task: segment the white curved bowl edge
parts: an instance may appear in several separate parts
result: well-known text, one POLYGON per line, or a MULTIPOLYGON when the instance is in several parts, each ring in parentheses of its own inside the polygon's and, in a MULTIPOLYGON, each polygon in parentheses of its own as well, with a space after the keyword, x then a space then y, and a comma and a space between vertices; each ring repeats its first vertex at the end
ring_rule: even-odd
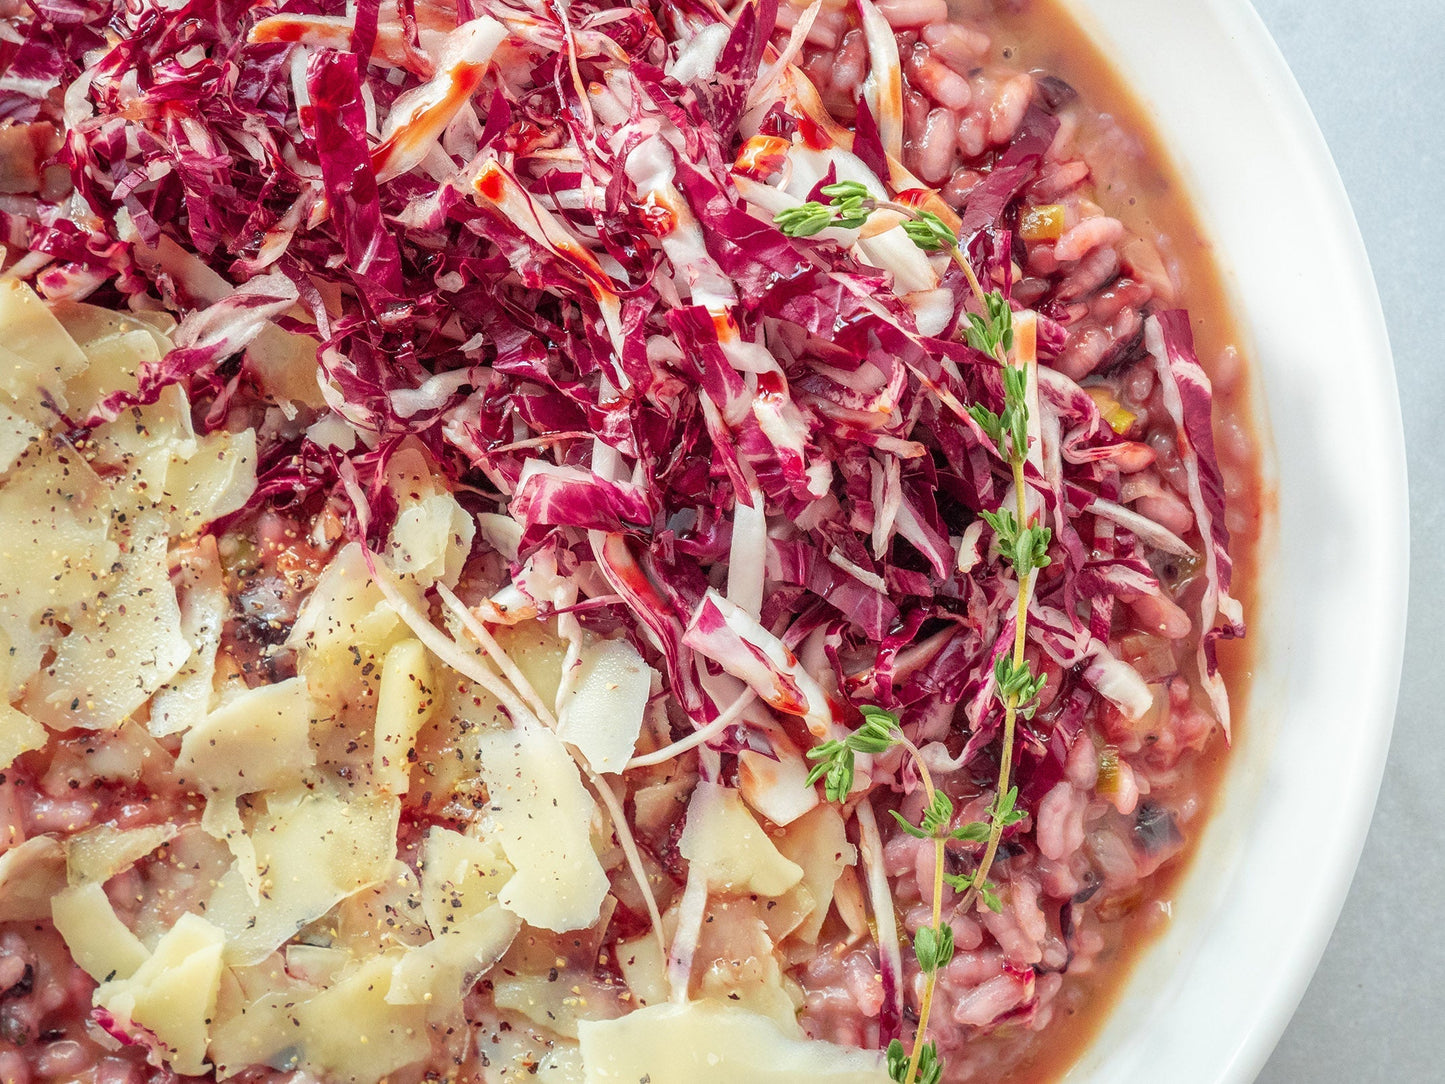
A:
POLYGON ((1256 663, 1251 701, 1214 814, 1174 898, 1174 921, 1142 957, 1104 1028, 1064 1080, 1078 1084, 1243 1084, 1258 1075, 1304 992, 1339 915, 1368 829, 1389 743, 1403 653, 1408 574, 1408 523, 1404 444, 1392 359, 1375 285, 1355 219, 1319 128, 1279 52, 1248 0, 1070 0, 1070 5, 1154 118, 1163 143, 1184 179, 1225 276, 1263 392, 1264 425, 1274 444, 1278 508, 1262 546, 1260 602, 1250 616, 1256 663))

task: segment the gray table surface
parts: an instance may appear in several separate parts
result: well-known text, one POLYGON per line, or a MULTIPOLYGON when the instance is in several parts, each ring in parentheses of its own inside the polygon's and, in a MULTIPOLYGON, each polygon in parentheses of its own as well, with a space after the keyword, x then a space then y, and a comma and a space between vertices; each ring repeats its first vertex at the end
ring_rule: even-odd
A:
POLYGON ((1440 184, 1445 154, 1445 0, 1253 0, 1313 107, 1348 191, 1372 262, 1390 332, 1402 400, 1410 473, 1412 572, 1405 669, 1390 756, 1370 834, 1347 904, 1315 978, 1286 1034, 1259 1079, 1259 1084, 1374 1082, 1428 1084, 1445 1081, 1445 943, 1439 932, 1445 912, 1445 749, 1439 729, 1445 632, 1441 537, 1445 529, 1445 204, 1440 184))

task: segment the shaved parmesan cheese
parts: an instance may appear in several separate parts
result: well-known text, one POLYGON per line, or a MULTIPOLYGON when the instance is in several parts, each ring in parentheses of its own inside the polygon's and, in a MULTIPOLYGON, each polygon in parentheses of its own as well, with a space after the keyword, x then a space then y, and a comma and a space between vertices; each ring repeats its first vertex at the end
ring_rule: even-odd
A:
POLYGON ((352 450, 358 443, 357 431, 338 415, 329 412, 324 414, 307 429, 306 438, 322 448, 334 448, 344 452, 352 450))
POLYGON ((411 576, 421 587, 429 586, 439 580, 450 585, 455 585, 476 531, 473 521, 450 493, 437 493, 405 505, 399 513, 391 534, 390 545, 386 555, 388 563, 399 575, 411 576))
POLYGON ((648 934, 616 945, 616 960, 629 989, 640 1006, 660 1004, 668 1000, 671 992, 667 974, 667 960, 660 948, 658 939, 648 934))
POLYGON ((287 332, 275 324, 268 323, 246 350, 248 366, 256 372, 267 392, 284 404, 289 400, 317 409, 324 408, 325 404, 318 380, 317 339, 312 336, 287 332))
POLYGON ((749 805, 778 826, 788 825, 819 804, 817 788, 807 784, 808 766, 801 751, 781 733, 768 734, 773 756, 750 749, 741 750, 738 760, 739 789, 749 805))
POLYGON ((41 428, 29 420, 0 403, 0 476, 9 471, 15 464, 27 447, 39 441, 43 435, 41 428))
POLYGON ((476 1062, 481 1065, 480 1084, 582 1084, 583 1076, 580 1053, 575 1042, 559 1038, 548 1029, 539 1028, 524 1018, 510 1013, 502 1015, 501 1027, 475 1028, 476 1062))
POLYGON ((84 418, 109 393, 116 390, 131 390, 137 387, 137 373, 141 366, 157 363, 168 347, 163 338, 153 329, 141 326, 128 330, 117 330, 81 344, 88 363, 88 369, 67 382, 66 390, 75 414, 84 418))
POLYGON ((0 771, 8 769, 19 755, 44 747, 48 738, 48 730, 22 712, 0 699, 0 771))
POLYGON ((796 1003, 784 985, 784 977, 764 915, 770 916, 776 908, 766 909, 761 898, 746 898, 711 901, 694 960, 702 964, 696 987, 698 997, 720 1001, 767 1017, 787 1036, 802 1037, 803 1033, 797 1022, 797 1013, 804 1003, 800 991, 796 1003))
POLYGON ((262 878, 259 902, 251 899, 241 872, 235 866, 221 879, 207 906, 207 915, 226 935, 227 962, 249 964, 258 962, 309 923, 328 913, 338 901, 386 876, 394 857, 400 808, 394 797, 370 796, 348 800, 320 788, 289 800, 274 798, 249 832, 262 878))
POLYGON ((170 385, 162 390, 156 402, 143 406, 130 407, 113 421, 95 428, 91 438, 96 462, 115 469, 112 473, 124 472, 120 486, 137 507, 149 507, 165 488, 167 471, 173 456, 187 458, 196 453, 200 443, 191 422, 189 400, 181 385, 170 385))
POLYGON ((601 773, 620 773, 634 752, 655 675, 629 640, 595 640, 582 646, 575 671, 570 675, 570 690, 559 696, 557 735, 579 749, 594 771, 601 773))
POLYGON ((488 823, 516 872, 500 891, 500 902, 525 922, 558 932, 589 927, 597 919, 609 882, 592 846, 590 829, 599 812, 592 797, 583 786, 577 768, 555 734, 533 722, 524 721, 510 731, 491 731, 478 738, 481 769, 489 794, 488 823))
POLYGON ((562 672, 568 644, 556 635, 555 621, 527 620, 518 624, 501 626, 493 630, 494 637, 502 651, 506 653, 544 704, 557 705, 562 681, 562 672))
POLYGON ((288 787, 304 777, 317 760, 310 742, 310 724, 314 712, 305 679, 298 677, 241 691, 185 734, 175 766, 182 782, 197 784, 211 791, 239 794, 288 787))
POLYGON ((790 824, 775 842, 784 856, 800 865, 803 870, 803 879, 792 893, 807 893, 806 917, 791 933, 801 941, 811 944, 816 942, 833 897, 835 886, 844 869, 857 864, 857 848, 848 841, 843 816, 836 805, 827 802, 790 824))
POLYGON ((49 900, 65 887, 65 860, 62 846, 49 836, 36 836, 0 854, 0 921, 27 921, 50 917, 49 900))
POLYGON ((122 722, 178 671, 190 655, 190 647, 180 632, 180 612, 174 587, 170 582, 165 528, 157 519, 147 516, 136 519, 130 551, 118 559, 121 574, 107 597, 93 602, 73 617, 71 632, 58 642, 55 660, 38 674, 23 704, 30 714, 58 730, 78 726, 93 729, 110 729, 122 722))
POLYGON ((63 385, 65 380, 83 371, 87 364, 86 356, 45 304, 29 286, 14 278, 0 280, 0 327, 4 327, 4 356, 0 358, 0 388, 16 400, 36 402, 49 397, 62 411, 67 405, 63 385))
POLYGON ((175 318, 168 313, 155 311, 123 311, 74 300, 54 300, 47 302, 49 309, 73 340, 84 350, 96 341, 118 334, 138 330, 150 332, 162 355, 172 349, 168 334, 176 325, 175 318))
POLYGON ((442 1012, 460 1006, 462 998, 478 976, 494 965, 512 944, 521 927, 520 920, 504 907, 494 906, 461 922, 429 943, 409 949, 396 964, 387 998, 388 1003, 398 1005, 424 1004, 442 1012))
POLYGON ((421 906, 421 891, 419 878, 407 863, 398 858, 392 861, 386 874, 376 883, 342 900, 328 917, 327 930, 332 947, 344 950, 357 959, 391 950, 426 944, 431 938, 421 906))
POLYGON ((358 639, 369 639, 395 627, 399 619, 384 607, 384 597, 373 583, 359 543, 348 543, 326 566, 303 604, 286 645, 300 650, 322 652, 345 645, 358 639))
POLYGON ((404 448, 388 462, 388 476, 392 492, 398 495, 399 508, 385 555, 388 566, 400 576, 411 578, 423 589, 439 581, 454 587, 476 535, 476 523, 433 474, 421 452, 414 448, 404 448))
POLYGON ((65 842, 68 881, 74 886, 93 882, 102 884, 116 874, 130 868, 137 861, 176 836, 178 829, 174 824, 158 824, 125 830, 109 825, 100 825, 72 837, 65 842))
POLYGON ((223 984, 209 1050, 218 1080, 230 1079, 253 1065, 274 1065, 283 1072, 298 1068, 302 1059, 304 1038, 296 1009, 298 1005, 316 996, 321 991, 310 984, 298 983, 285 976, 280 982, 262 983, 260 975, 248 969, 233 969, 223 984))
POLYGON ((585 1071, 583 1065, 580 1051, 574 1043, 552 1042, 551 1049, 544 1053, 537 1064, 536 1079, 539 1084, 583 1084, 585 1071))
POLYGON ((434 679, 427 651, 420 641, 407 638, 386 652, 377 701, 373 749, 372 781, 382 791, 396 795, 405 795, 409 785, 410 762, 416 758, 416 741, 419 730, 429 717, 435 704, 434 679))
POLYGON ((51 904, 52 923, 65 941, 76 963, 99 982, 130 978, 151 956, 143 943, 117 917, 101 883, 93 881, 66 889, 55 896, 51 904))
POLYGON ((222 969, 223 932, 198 915, 184 912, 149 957, 130 977, 105 983, 95 992, 96 1003, 111 1013, 123 1030, 137 1024, 149 1030, 168 1051, 170 1067, 183 1076, 203 1073, 209 1026, 215 1011, 222 969))
POLYGON ((616 996, 620 988, 603 982, 576 968, 559 969, 543 972, 503 967, 492 977, 493 1002, 499 1010, 512 1010, 551 1032, 567 1038, 577 1038, 581 1021, 611 1019, 621 1015, 623 1010, 616 996))
POLYGON ((517 561, 524 528, 515 518, 499 513, 481 513, 476 518, 477 525, 485 542, 510 563, 517 561))
POLYGON ((229 603, 223 584, 220 563, 212 543, 182 556, 180 573, 184 590, 181 599, 181 632, 191 647, 191 655, 177 675, 152 697, 147 729, 155 738, 178 733, 200 723, 211 710, 215 697, 215 662, 229 603))
POLYGON ((95 430, 92 437, 97 461, 126 471, 119 485, 138 509, 156 508, 165 517, 171 534, 181 538, 195 533, 211 521, 240 508, 255 489, 256 448, 254 430, 222 431, 199 437, 191 424, 189 400, 179 384, 166 388, 154 404, 134 408, 95 430))
POLYGON ((314 696, 334 700, 356 698, 372 679, 367 675, 380 672, 380 661, 388 648, 409 634, 372 579, 359 544, 350 542, 328 563, 300 611, 286 644, 300 653, 300 667, 314 696))
POLYGON ((432 827, 423 846, 420 864, 422 884, 421 907, 434 936, 442 936, 462 923, 495 905, 500 893, 515 872, 496 842, 476 839, 441 827, 432 827))
POLYGON ((308 988, 288 976, 257 974, 268 979, 265 986, 253 982, 237 1005, 228 1001, 210 1047, 218 1077, 225 1079, 255 1064, 275 1066, 282 1071, 300 1070, 307 1079, 323 1079, 334 1084, 376 1084, 395 1071, 426 1056, 431 1049, 425 1006, 389 1003, 393 971, 399 957, 396 952, 371 956, 346 969, 325 989, 308 988))
POLYGON ((396 1004, 429 1004, 438 1009, 460 1006, 461 998, 477 975, 500 959, 520 930, 520 919, 498 903, 498 894, 514 874, 497 843, 475 839, 441 827, 432 827, 423 845, 420 864, 422 879, 421 906, 433 935, 433 941, 409 950, 397 964, 387 1000, 396 1004))
POLYGON ((387 1001, 396 957, 389 955, 367 959, 350 975, 294 1010, 299 1025, 298 1046, 302 1063, 324 1079, 355 1084, 373 1084, 400 1068, 426 1056, 431 1047, 426 1027, 425 1010, 418 1006, 400 1005, 387 1001))
POLYGON ((241 818, 237 803, 238 795, 228 793, 218 793, 208 796, 200 822, 201 829, 213 838, 225 842, 235 861, 234 870, 240 877, 252 902, 258 902, 260 898, 260 877, 255 846, 241 818))
POLYGON ((685 827, 679 842, 679 852, 705 874, 710 889, 731 892, 754 892, 766 896, 780 896, 802 880, 804 869, 782 855, 748 810, 737 791, 707 782, 700 782, 694 791, 689 807, 685 827))
POLYGON ((794 1039, 784 1036, 770 1019, 723 1002, 697 1001, 678 1005, 671 1003, 644 1008, 612 1021, 582 1022, 579 1029, 585 1084, 632 1084, 647 1079, 652 1084, 849 1084, 887 1084, 890 1079, 879 1052, 851 1049, 819 1040, 794 1039))
POLYGON ((321 987, 332 985, 352 961, 351 953, 339 948, 293 943, 284 948, 286 974, 309 985, 321 987))
POLYGON ((201 439, 195 452, 184 458, 173 455, 167 469, 164 489, 160 503, 168 516, 173 536, 183 537, 193 534, 215 519, 240 509, 255 490, 257 456, 255 430, 248 429, 235 432, 218 432, 201 439))
POLYGON ((171 350, 172 345, 161 327, 159 318, 167 314, 145 314, 120 312, 81 302, 56 301, 49 303, 50 310, 87 357, 88 367, 67 381, 66 390, 73 416, 85 417, 105 395, 117 390, 135 390, 138 366, 155 362, 171 350))
POLYGON ((10 697, 35 673, 46 647, 59 638, 53 626, 56 618, 68 619, 80 605, 112 590, 119 547, 109 536, 112 506, 108 489, 72 447, 47 443, 31 446, 0 489, 0 571, 0 628, 9 639, 10 697))

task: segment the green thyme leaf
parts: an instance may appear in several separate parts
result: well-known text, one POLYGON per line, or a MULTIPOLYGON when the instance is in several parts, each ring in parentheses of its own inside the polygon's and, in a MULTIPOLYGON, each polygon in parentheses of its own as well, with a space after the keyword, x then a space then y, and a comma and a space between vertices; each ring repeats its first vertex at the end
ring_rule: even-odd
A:
POLYGON ((1001 419, 1002 426, 1008 438, 1010 457, 1022 459, 1027 454, 1028 432, 1027 373, 1025 369, 1007 364, 1001 371, 1005 401, 1005 407, 1001 419))
POLYGON ((998 290, 984 294, 984 314, 967 313, 968 325, 965 329, 965 338, 969 345, 983 353, 998 357, 1001 353, 1006 354, 1013 346, 1012 310, 1008 302, 998 290))
POLYGON ((930 1042, 923 1047, 919 1061, 918 1072, 916 1079, 917 1084, 939 1084, 943 1070, 943 1064, 937 1052, 936 1045, 930 1042))
POLYGON ((821 189, 821 194, 828 197, 835 214, 836 225, 844 228, 855 229, 864 225, 876 207, 876 202, 864 184, 856 181, 843 181, 825 186, 821 189))
POLYGON ((981 516, 997 536, 999 552, 1010 557, 1016 548, 1018 535, 1018 522, 1012 511, 1005 506, 996 512, 982 511, 981 516))
POLYGON ((845 180, 833 183, 822 187, 820 191, 832 201, 835 205, 844 200, 864 200, 872 198, 870 192, 862 182, 845 180))
POLYGON ((794 208, 788 208, 778 212, 774 217, 774 222, 785 235, 792 237, 812 236, 835 224, 835 215, 832 208, 814 201, 810 201, 794 208))
POLYGON ((886 1051, 886 1061, 890 1078, 900 1084, 906 1084, 905 1080, 909 1066, 909 1058, 907 1050, 898 1038, 891 1040, 886 1051))
POLYGON ((839 202, 835 201, 836 225, 842 228, 851 229, 861 228, 867 221, 872 212, 872 208, 862 201, 852 199, 839 202))
POLYGON ((985 882, 979 889, 979 897, 984 903, 987 908, 996 914, 1001 914, 1003 909, 1002 903, 993 886, 990 882, 985 882))
POLYGON ((1002 653, 995 661, 994 673, 1002 698, 1014 697, 1020 705, 1033 699, 1042 688, 1046 679, 1043 675, 1035 676, 1026 660, 1015 665, 1010 655, 1002 653))
MULTIPOLYGON (((825 762, 813 768, 813 772, 819 774, 826 769, 826 762, 835 756, 843 749, 843 743, 836 740, 828 740, 807 751, 806 755, 808 759, 825 762)), ((808 782, 815 782, 813 778, 808 782)))
POLYGON ((929 836, 933 837, 945 834, 948 826, 951 822, 954 810, 953 802, 940 790, 935 792, 934 798, 928 809, 924 813, 922 820, 922 826, 929 836))
POLYGON ((875 706, 865 706, 859 710, 864 718, 863 725, 843 738, 824 741, 808 751, 806 757, 815 762, 805 781, 810 787, 823 779, 825 794, 829 801, 840 802, 846 800, 854 785, 855 753, 877 755, 892 747, 901 737, 898 716, 875 706))
POLYGON ((954 808, 952 801, 941 791, 936 791, 930 805, 923 813, 920 824, 915 825, 894 809, 889 812, 905 831, 917 838, 924 839, 948 838, 948 826, 953 818, 954 808))
POLYGON ((901 813, 896 810, 889 810, 890 813, 904 831, 916 838, 923 839, 930 838, 930 833, 922 827, 914 824, 906 819, 901 813))
POLYGON ((998 290, 985 294, 985 305, 988 311, 990 325, 997 329, 998 341, 1006 352, 1013 348, 1012 310, 1008 301, 998 290))
POLYGON ((806 780, 808 786, 814 785, 821 778, 824 782, 825 794, 830 802, 843 802, 852 790, 854 775, 854 751, 843 741, 831 740, 809 750, 805 756, 817 762, 810 771, 806 780))
POLYGON ((843 802, 852 790, 854 775, 854 756, 852 750, 846 749, 831 762, 824 779, 825 794, 830 802, 843 802))
POLYGON ((928 211, 916 211, 911 219, 905 219, 901 224, 905 233, 921 250, 932 251, 955 247, 958 242, 956 235, 936 214, 928 211))
POLYGON ((989 837, 991 830, 990 826, 987 822, 973 821, 962 826, 950 833, 951 838, 959 841, 977 843, 985 842, 989 837))
POLYGON ((953 875, 945 874, 944 880, 956 893, 963 894, 975 887, 979 898, 994 913, 1002 913, 1002 903, 997 893, 997 886, 986 880, 978 883, 978 870, 970 874, 953 875))
POLYGON ((972 347, 980 352, 993 355, 993 348, 988 323, 983 317, 973 313, 967 313, 968 326, 965 330, 965 341, 972 347))
POLYGON ((856 751, 875 755, 884 752, 898 742, 900 721, 895 714, 873 705, 864 705, 860 710, 864 723, 844 740, 856 751))
POLYGON ((937 927, 922 927, 915 933, 913 942, 915 954, 923 971, 933 972, 947 965, 954 956, 954 936, 951 927, 946 923, 942 923, 937 927))
POLYGON ((989 438, 998 448, 1001 456, 1007 454, 1003 444, 1004 436, 1004 430, 1001 417, 978 402, 967 406, 967 411, 989 438))
POLYGON ((1011 657, 1007 654, 999 656, 995 663, 994 674, 999 687, 1000 696, 1006 700, 1013 698, 1018 712, 1026 718, 1032 718, 1036 706, 1034 701, 1046 682, 1046 675, 1034 675, 1026 660, 1015 666, 1011 657))
POLYGON ((996 797, 995 802, 990 812, 992 819, 1003 827, 1009 827, 1020 822, 1026 818, 1027 812, 1015 808, 1018 794, 1018 786, 1013 786, 1004 794, 996 797))

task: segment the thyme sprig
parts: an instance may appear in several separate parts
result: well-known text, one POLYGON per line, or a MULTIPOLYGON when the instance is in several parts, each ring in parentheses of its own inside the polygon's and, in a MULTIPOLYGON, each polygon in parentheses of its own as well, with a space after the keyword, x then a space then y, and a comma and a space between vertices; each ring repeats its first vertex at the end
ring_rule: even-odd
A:
POLYGON ((968 260, 955 245, 953 259, 963 271, 982 313, 969 313, 965 337, 974 348, 991 355, 999 362, 1004 395, 1004 410, 997 414, 976 403, 967 410, 1008 462, 1013 484, 1014 508, 1005 506, 981 516, 993 531, 1000 557, 1012 567, 1017 588, 1012 649, 996 657, 993 674, 1004 709, 1000 762, 995 801, 991 807, 985 850, 973 874, 950 879, 951 886, 964 895, 960 907, 968 907, 976 898, 995 911, 999 909, 997 896, 987 878, 1006 829, 1024 817, 1014 806, 1018 789, 1010 784, 1018 718, 1032 719, 1046 677, 1033 673, 1025 654, 1029 602, 1038 571, 1050 565, 1051 528, 1034 521, 1029 511, 1025 473, 1028 450, 1028 370, 1012 357, 1013 342, 1012 309, 999 291, 984 292, 968 260))
POLYGON ((840 740, 829 740, 809 750, 806 757, 817 762, 807 777, 807 785, 812 786, 821 778, 824 782, 825 794, 829 801, 844 802, 851 791, 854 778, 855 754, 859 752, 874 755, 884 752, 896 743, 893 732, 898 720, 890 713, 872 706, 863 708, 864 724, 840 740))
POLYGON ((796 237, 815 235, 825 229, 835 227, 847 229, 861 228, 876 210, 891 210, 903 216, 900 226, 908 237, 920 248, 926 251, 938 251, 957 247, 957 237, 942 219, 932 212, 872 196, 866 186, 857 181, 842 181, 821 187, 820 194, 828 197, 828 202, 808 201, 795 208, 784 209, 775 216, 774 222, 786 235, 796 237))
POLYGON ((944 1070, 935 1045, 925 1040, 938 972, 953 958, 953 931, 941 916, 944 883, 962 895, 958 908, 965 911, 977 901, 997 913, 1003 909, 996 887, 987 879, 1005 831, 1025 818, 1011 774, 1018 719, 1033 717, 1046 678, 1033 673, 1025 655, 1028 606, 1038 571, 1050 564, 1051 529, 1033 521, 1028 505, 1025 471, 1029 441, 1028 368, 1014 358, 1013 311, 1000 291, 985 292, 951 228, 932 212, 873 197, 862 183, 845 181, 822 187, 827 202, 811 201, 779 213, 774 222, 789 236, 811 236, 831 227, 860 229, 875 211, 886 210, 901 214, 903 231, 924 251, 946 251, 965 276, 980 311, 967 313, 963 333, 968 345, 998 361, 1004 395, 1003 410, 997 414, 979 402, 966 408, 969 415, 1007 461, 1013 484, 1014 504, 981 515, 993 531, 1000 558, 1012 567, 1017 585, 1012 646, 996 657, 993 675, 1004 710, 998 782, 986 819, 952 827, 955 806, 946 794, 936 788, 920 751, 903 733, 897 716, 878 707, 864 707, 864 725, 847 736, 820 745, 807 755, 818 762, 807 777, 810 785, 823 778, 828 799, 842 802, 852 790, 856 752, 876 754, 901 744, 913 759, 925 792, 925 809, 917 825, 892 811, 905 833, 933 842, 935 856, 931 924, 914 933, 914 952, 925 978, 917 1028, 910 1051, 895 1037, 887 1047, 889 1076, 902 1084, 937 1084, 944 1070), (945 847, 950 840, 984 845, 984 852, 972 873, 953 875, 945 872, 945 847))
POLYGON ((942 901, 945 878, 945 848, 948 841, 978 835, 978 826, 972 824, 953 829, 954 807, 952 800, 936 786, 919 748, 903 732, 898 715, 872 705, 861 708, 864 723, 842 739, 826 742, 807 752, 808 757, 817 762, 808 776, 811 783, 824 778, 826 792, 832 801, 836 792, 846 797, 853 785, 856 752, 878 754, 900 745, 913 761, 924 789, 925 805, 918 824, 911 822, 896 810, 891 812, 904 831, 920 839, 931 840, 935 854, 930 926, 921 927, 913 936, 914 953, 925 979, 918 1024, 911 1052, 896 1038, 891 1041, 886 1054, 891 1078, 904 1084, 936 1084, 943 1070, 935 1044, 924 1041, 939 972, 954 956, 953 928, 942 918, 942 901))

